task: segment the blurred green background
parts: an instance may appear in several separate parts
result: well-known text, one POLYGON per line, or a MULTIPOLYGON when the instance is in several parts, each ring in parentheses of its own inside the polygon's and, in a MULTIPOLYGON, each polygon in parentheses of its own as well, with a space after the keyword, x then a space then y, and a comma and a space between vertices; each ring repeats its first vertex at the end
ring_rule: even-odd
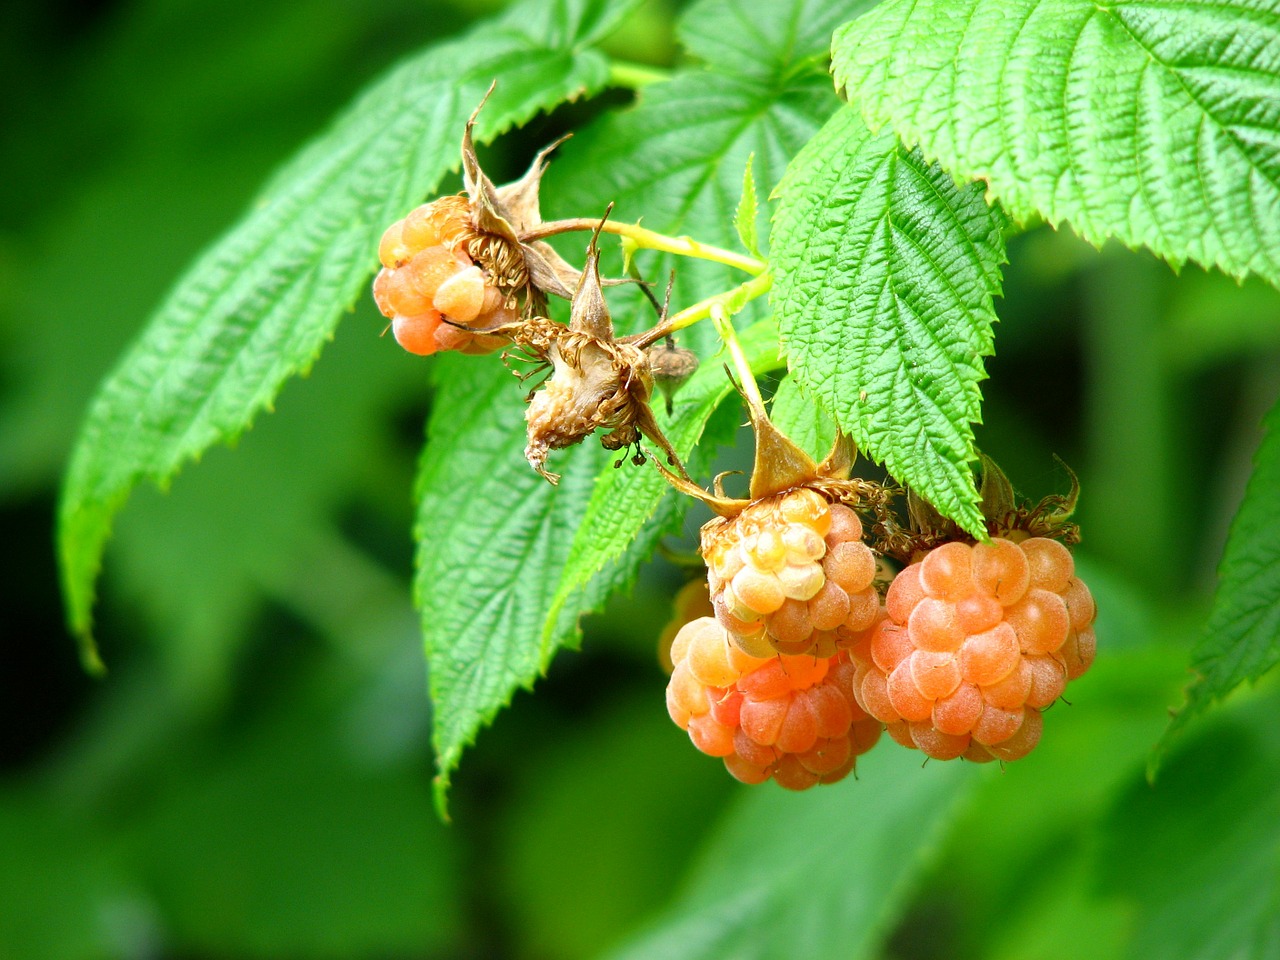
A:
MULTIPOLYGON (((1264 413, 1280 392, 1280 294, 1187 267, 1179 277, 1148 255, 1089 246, 1039 227, 1012 242, 980 443, 1032 497, 1064 489, 1057 453, 1081 475, 1082 570, 1099 599, 1099 662, 1049 714, 1042 746, 1006 770, 919 764, 887 742, 860 765, 861 779, 801 797, 739 787, 667 720, 654 646, 682 573, 660 560, 588 627, 583 652, 562 654, 535 696, 521 695, 462 763, 446 828, 435 820, 430 798, 429 706, 410 590, 412 474, 429 400, 422 361, 393 347, 370 301, 348 318, 311 376, 294 382, 234 450, 214 449, 164 494, 140 490, 121 517, 109 551, 98 622, 108 678, 86 679, 62 623, 51 536, 58 479, 91 392, 187 262, 232 223, 269 172, 396 57, 458 31, 497 2, 112 0, 75 4, 11 0, 0 19, 0 395, 0 603, 0 958, 586 958, 631 944, 629 956, 679 956, 683 926, 742 878, 718 867, 725 853, 762 843, 783 859, 819 846, 835 885, 821 894, 778 868, 785 902, 832 902, 825 935, 797 956, 971 957, 1280 956, 1280 735, 1274 682, 1245 692, 1191 731, 1153 787, 1143 777, 1147 754, 1179 697, 1230 519, 1242 494, 1264 413)), ((522 168, 535 148, 630 95, 617 91, 539 119, 494 150, 494 179, 522 168)), ((652 0, 609 43, 630 61, 672 65, 674 0, 652 0)))

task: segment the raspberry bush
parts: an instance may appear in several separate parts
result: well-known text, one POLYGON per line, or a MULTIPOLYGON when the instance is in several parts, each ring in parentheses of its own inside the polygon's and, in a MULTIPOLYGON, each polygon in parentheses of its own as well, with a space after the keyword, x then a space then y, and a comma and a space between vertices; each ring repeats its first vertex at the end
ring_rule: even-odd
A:
MULTIPOLYGON (((1070 518, 1095 492, 1062 468, 1056 493, 1032 505, 978 447, 987 359, 996 355, 997 300, 1020 237, 1042 220, 1100 246, 1110 237, 1164 259, 1280 286, 1280 42, 1273 9, 1251 2, 1045 6, 1029 0, 804 4, 700 0, 683 15, 679 33, 689 61, 669 72, 648 71, 604 51, 635 3, 530 0, 396 66, 278 174, 244 218, 190 269, 102 387, 85 421, 62 491, 58 538, 68 616, 90 670, 102 667, 91 630, 97 579, 114 518, 141 479, 162 485, 211 446, 238 438, 295 374, 309 371, 350 306, 372 302, 385 322, 387 363, 417 362, 432 408, 415 490, 415 594, 427 653, 440 812, 464 752, 507 704, 582 638, 581 620, 631 585, 654 554, 696 548, 695 573, 665 634, 659 614, 643 626, 669 671, 665 702, 673 723, 738 781, 800 791, 845 781, 872 747, 898 768, 857 767, 864 777, 911 779, 917 760, 1027 765, 1078 721, 1067 705, 1124 637, 1109 635, 1106 596, 1087 559, 1092 530, 1070 518), (745 410, 752 432, 752 469, 742 481, 715 470, 745 410), (496 164, 478 146, 521 144, 496 164), (508 183, 485 169, 527 169, 508 183)), ((1280 659, 1275 433, 1267 437, 1225 554, 1222 580, 1174 732, 1280 659)), ((1038 468, 1016 453, 1021 483, 1043 482, 1053 444, 1037 439, 1038 468)), ((372 338, 380 331, 359 314, 342 327, 372 338)))

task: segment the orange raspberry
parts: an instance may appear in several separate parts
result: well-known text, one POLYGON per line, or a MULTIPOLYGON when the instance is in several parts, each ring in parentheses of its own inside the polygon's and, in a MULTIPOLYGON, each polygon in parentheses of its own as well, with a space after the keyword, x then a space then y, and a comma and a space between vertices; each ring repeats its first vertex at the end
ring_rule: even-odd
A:
POLYGON ((868 643, 850 645, 849 652, 855 671, 852 690, 860 707, 883 723, 893 739, 937 759, 1010 760, 1022 757, 1038 743, 1042 727, 1041 711, 1061 695, 1067 682, 1088 670, 1097 646, 1092 627, 1096 609, 1088 588, 1075 575, 1071 553, 1058 541, 1036 537, 1017 542, 997 537, 987 544, 952 541, 935 548, 896 576, 887 592, 884 616, 869 633, 868 643))
POLYGON ((379 256, 383 266, 373 283, 374 298, 381 312, 390 319, 398 342, 411 352, 425 356, 443 349, 471 354, 492 352, 509 342, 506 337, 486 332, 519 319, 514 302, 498 288, 485 269, 468 255, 466 239, 475 236, 470 207, 464 197, 447 197, 419 207, 389 227, 380 241, 379 256), (433 315, 437 318, 432 325, 415 318, 433 315))

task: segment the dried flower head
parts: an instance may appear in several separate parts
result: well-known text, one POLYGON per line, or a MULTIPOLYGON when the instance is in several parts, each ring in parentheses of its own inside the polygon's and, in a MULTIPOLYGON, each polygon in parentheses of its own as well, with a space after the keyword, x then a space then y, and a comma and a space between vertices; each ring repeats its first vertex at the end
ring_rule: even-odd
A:
POLYGON ((484 104, 483 100, 464 127, 462 154, 464 182, 471 209, 470 230, 460 241, 461 247, 488 272, 496 284, 512 298, 521 294, 531 294, 536 301, 547 293, 571 300, 582 276, 544 241, 525 242, 522 238, 542 224, 539 206, 539 190, 549 154, 564 138, 540 150, 524 177, 500 187, 494 185, 480 167, 471 134, 477 117, 484 104))
POLYGON ((571 320, 564 328, 538 317, 517 326, 510 336, 553 369, 541 389, 532 394, 526 415, 528 442, 525 453, 530 465, 553 483, 560 478, 545 469, 549 451, 573 446, 600 428, 608 432, 600 439, 605 449, 618 450, 634 447, 633 462, 642 463, 645 458, 639 447, 642 436, 657 444, 682 475, 676 455, 658 426, 649 405, 655 381, 643 339, 615 337, 613 323, 601 290, 598 247, 593 237, 584 271, 572 299, 571 320))

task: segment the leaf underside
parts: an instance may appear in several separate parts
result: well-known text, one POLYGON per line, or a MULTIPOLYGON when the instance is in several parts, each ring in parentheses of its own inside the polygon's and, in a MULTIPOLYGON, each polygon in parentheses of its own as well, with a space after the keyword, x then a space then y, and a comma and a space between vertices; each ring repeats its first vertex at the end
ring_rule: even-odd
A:
POLYGON ((382 230, 434 188, 448 169, 458 166, 460 127, 494 78, 500 82, 482 117, 480 135, 486 139, 562 101, 603 86, 608 67, 599 53, 579 47, 602 32, 622 10, 600 1, 551 5, 531 2, 515 7, 499 21, 480 25, 462 39, 425 51, 391 71, 275 176, 244 218, 204 255, 179 282, 95 398, 75 449, 59 509, 59 546, 69 623, 84 642, 87 662, 96 662, 90 635, 95 582, 114 516, 140 480, 166 484, 182 466, 213 444, 234 439, 271 403, 286 379, 309 368, 375 269, 377 243, 382 230))
MULTIPOLYGON (((629 584, 664 532, 678 522, 686 506, 661 483, 652 465, 612 467, 619 454, 602 452, 595 438, 553 456, 553 469, 564 477, 554 489, 535 476, 519 455, 525 439, 518 389, 502 371, 491 374, 505 389, 455 389, 443 371, 441 403, 458 396, 472 424, 433 422, 420 485, 418 588, 430 661, 440 806, 461 753, 515 693, 532 685, 561 646, 578 644, 580 617, 600 608, 610 593, 629 584), (495 501, 529 517, 502 531, 501 537, 534 537, 534 542, 507 545, 495 535, 473 535, 438 514, 478 516, 495 501), (506 451, 484 461, 484 472, 455 487, 448 506, 427 488, 439 483, 445 461, 481 448, 506 451), (491 449, 466 437, 470 429, 490 436, 491 449), (474 582, 476 595, 436 585, 474 582), (468 570, 482 544, 483 570, 468 570)), ((551 165, 542 186, 546 217, 597 215, 614 201, 613 217, 667 233, 694 232, 700 241, 736 247, 735 213, 747 157, 754 154, 753 177, 768 190, 788 162, 838 104, 821 63, 808 61, 824 52, 832 29, 865 7, 863 2, 822 5, 817 14, 802 2, 772 5, 768 43, 757 44, 741 33, 757 8, 743 0, 713 0, 692 6, 681 23, 692 53, 709 64, 644 88, 634 109, 607 114, 574 136, 551 165), (755 50, 750 64, 732 74, 717 69, 733 45, 755 50)), ((718 342, 704 324, 680 333, 678 342, 699 352, 704 368, 677 394, 673 419, 658 411, 659 422, 682 455, 690 452, 728 387, 714 353, 718 342)), ((717 263, 683 260, 678 264, 673 310, 740 284, 747 276, 717 263)), ((650 326, 655 317, 634 289, 609 292, 615 323, 623 333, 650 326)), ((752 330, 749 341, 762 370, 778 364, 776 330, 769 325, 752 330)), ((672 260, 642 251, 637 260, 646 278, 664 285, 672 260)), ((559 238, 565 256, 580 261, 586 237, 559 238)), ((617 276, 622 266, 615 247, 605 248, 605 272, 617 276)), ((751 309, 738 322, 744 328, 760 313, 751 309)))
POLYGON ((985 534, 969 464, 975 456, 971 423, 981 420, 982 357, 992 352, 993 296, 999 292, 1003 216, 984 201, 981 184, 958 187, 942 169, 901 146, 891 132, 872 134, 856 111, 846 109, 835 115, 790 166, 777 194, 772 260, 776 276, 773 303, 788 358, 798 385, 830 412, 864 452, 976 536, 985 534))
POLYGON ((1239 277, 1251 272, 1280 285, 1280 20, 1273 0, 1145 0, 1097 3, 1086 0, 889 0, 838 31, 832 48, 836 81, 874 124, 886 123, 957 176, 983 179, 1008 211, 1022 221, 1038 215, 1055 224, 1065 220, 1095 245, 1113 236, 1131 246, 1144 245, 1176 266, 1189 259, 1239 277))

